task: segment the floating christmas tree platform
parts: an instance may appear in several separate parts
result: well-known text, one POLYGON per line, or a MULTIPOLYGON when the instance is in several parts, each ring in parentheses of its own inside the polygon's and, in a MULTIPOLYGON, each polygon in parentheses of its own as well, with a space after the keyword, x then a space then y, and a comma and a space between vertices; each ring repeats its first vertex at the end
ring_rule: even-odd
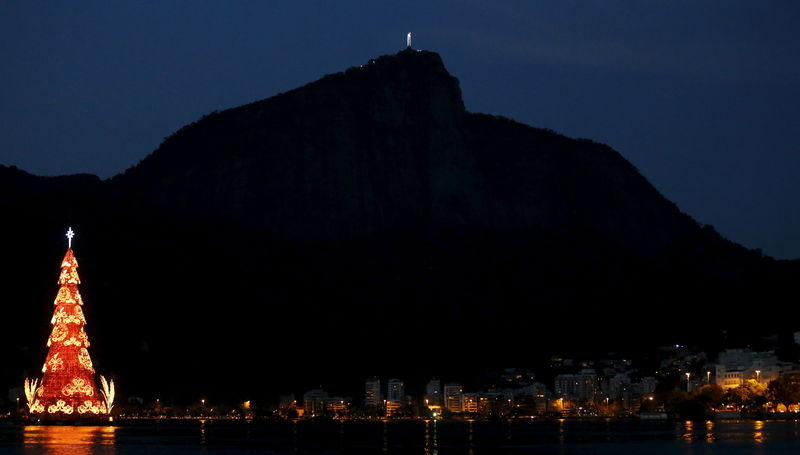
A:
POLYGON ((78 287, 80 280, 77 272, 78 264, 71 246, 74 233, 70 227, 67 233, 69 242, 67 251, 61 264, 61 271, 58 281, 60 287, 54 302, 55 308, 51 322, 52 330, 47 342, 49 350, 42 368, 42 379, 25 380, 25 391, 30 414, 42 421, 76 422, 107 419, 113 405, 114 395, 114 383, 100 376, 101 389, 97 387, 95 372, 88 349, 90 344, 84 328, 86 321, 82 308, 83 302, 78 287))

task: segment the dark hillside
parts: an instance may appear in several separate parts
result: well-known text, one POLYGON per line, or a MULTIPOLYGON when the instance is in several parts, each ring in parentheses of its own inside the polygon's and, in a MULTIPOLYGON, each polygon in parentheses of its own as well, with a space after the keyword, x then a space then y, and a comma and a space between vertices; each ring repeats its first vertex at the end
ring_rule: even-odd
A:
MULTIPOLYGON (((800 273, 797 262, 775 261, 721 238, 710 226, 699 225, 664 197, 628 162, 609 146, 570 138, 498 117, 465 112, 458 85, 436 53, 405 50, 268 99, 211 114, 179 130, 137 166, 106 182, 87 176, 39 178, 11 168, 0 168, 0 207, 7 217, 0 231, 9 240, 2 273, 8 280, 8 306, 14 325, 0 339, 17 364, 36 372, 43 357, 58 264, 63 253, 62 232, 70 222, 78 233, 75 250, 81 267, 89 333, 97 370, 114 372, 124 393, 195 398, 200 393, 236 397, 256 389, 268 395, 323 383, 357 394, 364 376, 385 373, 420 382, 431 374, 457 378, 478 368, 525 364, 557 351, 638 350, 658 343, 695 340, 711 345, 723 342, 719 335, 796 328, 793 321, 751 308, 779 302, 781 293, 792 289, 800 273)), ((9 371, 3 379, 13 386, 23 372, 9 371)))

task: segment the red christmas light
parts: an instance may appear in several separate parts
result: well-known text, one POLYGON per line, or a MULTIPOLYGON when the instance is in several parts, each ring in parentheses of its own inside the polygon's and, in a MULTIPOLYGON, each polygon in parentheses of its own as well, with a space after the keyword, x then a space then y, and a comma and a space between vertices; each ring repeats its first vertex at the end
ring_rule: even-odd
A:
MULTIPOLYGON (((90 344, 84 328, 86 322, 82 308, 83 302, 78 289, 80 281, 77 271, 78 263, 71 248, 69 248, 61 264, 61 271, 58 283, 60 287, 54 303, 56 307, 51 321, 52 331, 47 343, 49 351, 42 368, 43 376, 40 382, 26 380, 25 387, 30 413, 44 419, 56 420, 81 419, 107 416, 113 403, 114 387, 101 376, 102 390, 96 386, 95 373, 88 349, 90 344)), ((71 228, 68 234, 71 242, 71 228)))

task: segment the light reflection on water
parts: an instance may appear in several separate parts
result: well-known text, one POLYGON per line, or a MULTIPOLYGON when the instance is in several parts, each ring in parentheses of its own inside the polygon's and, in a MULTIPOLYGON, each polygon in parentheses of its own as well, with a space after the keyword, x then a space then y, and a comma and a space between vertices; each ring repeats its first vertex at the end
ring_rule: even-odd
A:
POLYGON ((383 444, 382 448, 383 452, 388 452, 389 450, 388 431, 388 425, 389 421, 387 420, 383 420, 383 444))
POLYGON ((37 448, 39 453, 50 455, 86 455, 98 453, 111 454, 115 453, 115 437, 116 427, 110 426, 61 426, 33 425, 23 427, 23 444, 26 448, 37 448), (98 447, 104 450, 97 451, 98 447))
POLYGON ((714 433, 714 422, 710 420, 706 420, 706 428, 705 441, 710 444, 715 442, 716 438, 715 434, 714 433))
MULTIPOLYGON (((752 441, 756 445, 760 445, 767 441, 765 426, 766 422, 762 420, 748 421, 724 421, 720 424, 716 423, 710 419, 705 422, 705 431, 703 432, 695 422, 690 421, 686 421, 679 425, 679 430, 678 434, 681 439, 687 443, 694 443, 702 441, 708 444, 712 444, 717 442, 736 443, 742 444, 752 441), (718 428, 721 424, 722 428, 718 428)), ((793 439, 797 439, 800 434, 793 430, 793 439)), ((779 422, 776 424, 785 425, 789 425, 789 422, 779 422)), ((797 427, 797 421, 795 421, 793 426, 797 427)))
POLYGON ((205 445, 207 441, 206 440, 206 420, 201 418, 200 423, 200 443, 201 445, 205 445))
POLYGON ((796 454, 800 441, 800 421, 688 421, 655 423, 631 421, 581 421, 557 419, 549 421, 526 422, 514 421, 485 422, 480 421, 444 422, 434 420, 413 422, 378 421, 368 422, 318 422, 300 421, 280 423, 260 422, 245 423, 208 421, 180 422, 131 422, 115 427, 32 426, 0 428, 0 454, 49 455, 173 455, 177 452, 193 453, 200 448, 206 455, 250 453, 293 454, 336 454, 357 451, 364 454, 481 455, 500 453, 511 455, 534 453, 554 454, 558 453, 629 454, 647 453, 654 455, 665 453, 692 454, 796 454))
POLYGON ((754 431, 753 438, 756 443, 759 444, 763 443, 765 439, 763 433, 764 425, 764 421, 758 420, 754 422, 754 431))
POLYGON ((425 420, 424 437, 424 455, 438 455, 438 429, 436 420, 425 420))
POLYGON ((693 441, 694 433, 693 422, 691 421, 685 421, 684 424, 684 432, 682 436, 682 439, 687 442, 691 443, 693 441))

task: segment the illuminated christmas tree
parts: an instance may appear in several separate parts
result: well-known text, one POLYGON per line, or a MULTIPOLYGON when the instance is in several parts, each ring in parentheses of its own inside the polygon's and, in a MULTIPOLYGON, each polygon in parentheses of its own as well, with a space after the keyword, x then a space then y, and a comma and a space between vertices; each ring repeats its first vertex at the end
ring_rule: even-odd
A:
POLYGON ((52 330, 47 343, 49 351, 42 369, 43 375, 41 380, 25 381, 25 389, 30 413, 42 419, 57 420, 84 419, 107 416, 113 404, 114 392, 113 381, 109 383, 100 375, 102 390, 96 386, 95 373, 88 349, 90 344, 84 328, 86 322, 82 308, 83 302, 78 289, 80 281, 77 271, 78 264, 70 245, 74 234, 70 227, 67 233, 69 247, 61 264, 61 271, 58 283, 60 287, 55 300, 55 310, 51 320, 52 330))

